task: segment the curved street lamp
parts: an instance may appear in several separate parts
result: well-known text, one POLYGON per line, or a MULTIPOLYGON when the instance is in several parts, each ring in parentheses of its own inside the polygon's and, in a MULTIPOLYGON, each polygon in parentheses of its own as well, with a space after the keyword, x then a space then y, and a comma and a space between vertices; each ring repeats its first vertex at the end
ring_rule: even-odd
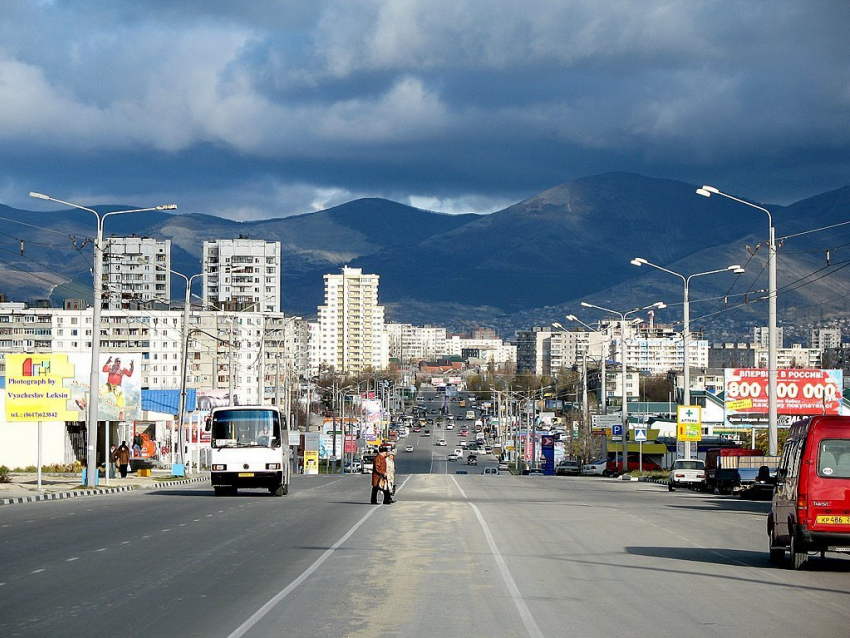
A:
MULTIPOLYGON (((88 488, 96 486, 97 468, 96 458, 98 413, 97 390, 99 382, 100 331, 103 290, 102 272, 103 266, 103 227, 105 218, 112 215, 153 211, 177 210, 177 204, 170 204, 144 208, 114 211, 100 213, 93 209, 36 192, 29 192, 30 197, 54 202, 93 213, 97 220, 97 234, 94 244, 93 281, 93 307, 92 330, 91 362, 89 386, 87 429, 87 467, 86 484, 88 488)), ((106 428, 105 455, 108 458, 109 437, 108 428, 106 428)))
MULTIPOLYGON (((689 355, 690 333, 689 286, 691 278, 727 272, 731 272, 742 275, 745 271, 739 264, 731 265, 725 268, 696 273, 687 276, 651 262, 643 258, 638 257, 630 261, 631 264, 639 267, 644 265, 649 266, 681 278, 684 284, 683 323, 682 341, 683 349, 683 383, 684 387, 683 406, 690 406, 690 370, 689 355)), ((691 458, 691 450, 690 441, 685 441, 684 451, 686 460, 691 458)))
POLYGON ((627 377, 626 358, 626 330, 627 324, 626 320, 629 315, 645 310, 666 308, 666 304, 662 302, 657 302, 650 305, 623 312, 592 304, 582 301, 581 305, 585 307, 601 310, 615 315, 621 317, 621 382, 622 386, 621 390, 622 404, 622 445, 623 473, 627 473, 628 463, 627 447, 628 431, 628 412, 626 382, 627 377))
POLYGON ((763 207, 725 193, 714 187, 705 184, 702 188, 696 190, 697 194, 708 198, 715 194, 764 212, 768 216, 769 230, 768 246, 769 250, 768 259, 769 282, 768 291, 768 426, 769 454, 775 456, 778 450, 778 440, 777 429, 778 417, 777 394, 777 355, 778 349, 777 326, 777 254, 775 238, 775 229, 770 211, 763 207))

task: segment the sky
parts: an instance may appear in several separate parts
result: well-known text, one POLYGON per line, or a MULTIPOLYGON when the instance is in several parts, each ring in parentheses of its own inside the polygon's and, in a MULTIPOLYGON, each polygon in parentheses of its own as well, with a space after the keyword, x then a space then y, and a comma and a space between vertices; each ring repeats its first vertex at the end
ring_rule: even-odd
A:
POLYGON ((380 197, 444 213, 490 213, 582 176, 618 171, 718 186, 724 191, 765 203, 786 204, 850 184, 850 4, 845 0, 806 2, 796 0, 171 0, 2 0, 0 31, 0 203, 30 210, 45 210, 27 194, 34 190, 80 204, 179 205, 179 212, 211 214, 243 221, 307 213, 363 197, 380 197))

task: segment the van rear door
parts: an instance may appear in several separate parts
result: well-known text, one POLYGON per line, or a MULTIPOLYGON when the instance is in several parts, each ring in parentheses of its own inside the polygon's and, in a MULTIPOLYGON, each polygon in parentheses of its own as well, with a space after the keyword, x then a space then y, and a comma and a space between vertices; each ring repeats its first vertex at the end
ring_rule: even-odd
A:
POLYGON ((835 419, 824 419, 815 423, 810 436, 809 454, 806 455, 807 485, 801 484, 800 494, 798 494, 800 522, 806 524, 811 533, 848 533, 848 539, 846 544, 850 546, 850 421, 839 422, 835 419), (805 511, 799 506, 807 505, 805 511))

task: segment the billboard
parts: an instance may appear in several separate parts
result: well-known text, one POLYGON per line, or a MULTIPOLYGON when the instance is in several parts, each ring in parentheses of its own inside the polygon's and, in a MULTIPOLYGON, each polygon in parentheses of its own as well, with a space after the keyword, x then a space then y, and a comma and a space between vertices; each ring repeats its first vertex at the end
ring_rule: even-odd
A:
MULTIPOLYGON (((84 415, 72 392, 72 383, 77 373, 75 366, 66 354, 48 353, 43 354, 7 354, 5 358, 6 364, 6 422, 65 421, 81 421, 84 415)), ((83 374, 88 373, 88 364, 83 369, 83 374)))
POLYGON ((106 354, 100 354, 100 372, 98 392, 98 419, 105 421, 126 421, 141 419, 141 410, 140 355, 136 353, 121 353, 120 355, 106 354))
MULTIPOLYGON (((799 416, 827 414, 838 415, 843 398, 843 375, 841 370, 799 369, 777 369, 777 414, 799 416)), ((724 370, 725 384, 725 409, 727 415, 760 415, 768 413, 768 370, 763 368, 728 368, 724 370)))

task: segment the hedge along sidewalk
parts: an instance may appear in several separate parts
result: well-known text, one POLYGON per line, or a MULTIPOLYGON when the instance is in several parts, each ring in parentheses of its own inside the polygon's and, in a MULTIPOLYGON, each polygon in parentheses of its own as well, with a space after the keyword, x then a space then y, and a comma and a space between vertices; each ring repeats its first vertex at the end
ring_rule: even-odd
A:
POLYGON ((89 488, 81 485, 81 476, 77 474, 42 474, 42 490, 38 490, 36 473, 9 473, 10 483, 0 483, 0 505, 8 505, 49 500, 97 496, 137 490, 158 489, 198 482, 209 481, 209 474, 204 474, 172 479, 170 472, 157 472, 148 477, 130 475, 126 478, 110 478, 108 486, 104 484, 104 479, 100 479, 99 487, 89 488))

